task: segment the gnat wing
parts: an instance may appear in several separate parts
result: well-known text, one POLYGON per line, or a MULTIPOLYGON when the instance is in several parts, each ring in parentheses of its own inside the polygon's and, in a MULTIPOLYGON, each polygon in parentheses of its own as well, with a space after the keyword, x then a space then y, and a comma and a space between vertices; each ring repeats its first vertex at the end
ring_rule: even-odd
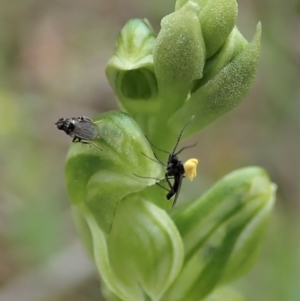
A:
POLYGON ((84 119, 86 120, 77 121, 75 129, 73 133, 79 138, 85 140, 90 141, 95 139, 99 137, 100 133, 99 134, 99 129, 97 125, 88 119, 84 119))
POLYGON ((176 192, 175 197, 173 202, 172 207, 174 207, 177 201, 178 196, 179 196, 183 180, 184 176, 184 174, 181 174, 178 179, 176 190, 176 192))

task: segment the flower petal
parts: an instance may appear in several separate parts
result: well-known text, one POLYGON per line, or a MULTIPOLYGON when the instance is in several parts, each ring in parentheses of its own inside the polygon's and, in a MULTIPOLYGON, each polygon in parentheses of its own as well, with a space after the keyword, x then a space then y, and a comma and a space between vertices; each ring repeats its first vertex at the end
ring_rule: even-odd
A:
POLYGON ((115 92, 118 100, 121 106, 133 115, 138 114, 155 112, 159 107, 159 102, 157 99, 157 83, 154 68, 152 53, 156 37, 148 21, 144 19, 131 19, 124 26, 119 35, 114 55, 112 57, 107 64, 106 73, 109 83, 115 92))
POLYGON ((218 285, 234 280, 242 275, 250 269, 257 258, 258 252, 261 248, 267 223, 274 201, 274 187, 265 171, 256 167, 250 167, 233 172, 222 179, 202 197, 183 206, 178 208, 172 215, 174 221, 179 230, 183 240, 185 249, 185 260, 183 268, 179 275, 171 287, 166 293, 163 300, 182 301, 191 301, 200 300, 208 295, 218 285))
POLYGON ((106 236, 98 225, 92 214, 87 211, 84 214, 91 233, 93 244, 93 255, 98 270, 108 290, 124 301, 135 301, 158 300, 163 293, 170 285, 180 270, 182 263, 184 254, 181 238, 174 224, 166 212, 155 205, 149 202, 141 200, 138 196, 130 196, 127 200, 120 203, 117 210, 113 226, 111 232, 106 236))
POLYGON ((98 124, 100 131, 100 138, 93 142, 100 146, 103 152, 93 146, 89 147, 90 146, 79 143, 72 144, 68 155, 65 169, 68 192, 71 202, 76 205, 84 203, 90 209, 102 230, 109 232, 112 225, 118 203, 127 195, 141 190, 155 183, 155 179, 149 178, 141 178, 138 176, 144 176, 158 178, 162 178, 163 174, 163 170, 160 165, 150 160, 144 155, 153 156, 149 143, 136 123, 127 114, 119 112, 109 112, 98 117, 102 121, 98 124))

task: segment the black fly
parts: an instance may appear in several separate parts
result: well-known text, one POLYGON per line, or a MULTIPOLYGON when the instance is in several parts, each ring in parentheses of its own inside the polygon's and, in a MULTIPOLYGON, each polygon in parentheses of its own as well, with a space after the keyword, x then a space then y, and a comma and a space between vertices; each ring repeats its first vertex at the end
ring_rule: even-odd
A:
POLYGON ((63 131, 68 135, 73 138, 72 142, 80 142, 86 144, 91 144, 95 146, 97 148, 102 151, 103 150, 94 143, 91 141, 100 137, 100 132, 98 126, 90 119, 86 117, 80 117, 65 118, 61 118, 54 124, 56 124, 58 129, 63 131))
MULTIPOLYGON (((181 148, 180 150, 176 152, 177 147, 180 140, 183 132, 186 127, 194 118, 194 116, 192 116, 189 121, 185 124, 180 133, 172 153, 170 153, 164 150, 160 149, 155 146, 148 140, 151 145, 156 149, 162 152, 169 153, 167 164, 164 163, 159 160, 155 153, 154 154, 156 160, 151 158, 144 154, 148 158, 153 161, 158 163, 166 167, 165 178, 162 180, 168 182, 169 190, 157 182, 156 184, 161 187, 167 190, 166 198, 169 200, 175 195, 175 197, 172 206, 176 204, 177 199, 179 195, 183 179, 185 175, 192 181, 196 174, 196 168, 199 160, 193 158, 188 160, 184 163, 178 159, 178 155, 184 150, 191 147, 194 147, 197 143, 192 145, 181 148), (173 184, 171 183, 170 179, 174 179, 173 184)), ((141 178, 147 178, 146 176, 141 178)))

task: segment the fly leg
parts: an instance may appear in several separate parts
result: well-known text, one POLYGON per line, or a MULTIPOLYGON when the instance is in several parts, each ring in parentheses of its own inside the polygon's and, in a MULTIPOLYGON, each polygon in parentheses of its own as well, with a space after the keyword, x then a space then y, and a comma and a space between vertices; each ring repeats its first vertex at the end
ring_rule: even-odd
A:
POLYGON ((80 142, 85 143, 81 141, 82 139, 76 136, 75 136, 72 141, 73 143, 80 142))
POLYGON ((75 136, 72 141, 73 143, 80 142, 83 144, 85 144, 89 145, 90 148, 91 146, 92 145, 101 151, 103 150, 94 143, 90 141, 83 140, 80 138, 76 136, 75 136))

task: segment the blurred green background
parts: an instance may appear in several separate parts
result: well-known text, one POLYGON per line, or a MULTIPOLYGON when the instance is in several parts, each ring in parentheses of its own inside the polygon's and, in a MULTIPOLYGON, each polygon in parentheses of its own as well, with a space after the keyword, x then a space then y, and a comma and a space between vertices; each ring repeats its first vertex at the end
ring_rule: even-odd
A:
MULTIPOLYGON (((162 17, 174 10, 174 0, 101 0, 52 0, 0 0, 0 215, 0 301, 64 301, 68 300, 81 301, 101 300, 97 273, 84 251, 75 233, 64 181, 64 162, 71 139, 56 129, 54 123, 59 117, 84 116, 91 117, 105 111, 118 108, 104 74, 105 64, 112 54, 118 32, 127 20, 135 17, 148 18, 157 32, 162 17)), ((261 165, 269 171, 272 179, 278 186, 278 197, 261 257, 255 268, 245 277, 233 285, 251 301, 300 301, 300 182, 300 138, 300 5, 299 1, 244 0, 239 2, 238 27, 247 39, 251 40, 257 22, 261 20, 263 28, 262 50, 258 74, 253 88, 247 98, 238 107, 221 118, 197 135, 198 146, 182 155, 187 158, 191 154, 200 160, 198 182, 192 184, 185 182, 181 199, 203 192, 222 176, 237 168, 249 165, 261 165)))

